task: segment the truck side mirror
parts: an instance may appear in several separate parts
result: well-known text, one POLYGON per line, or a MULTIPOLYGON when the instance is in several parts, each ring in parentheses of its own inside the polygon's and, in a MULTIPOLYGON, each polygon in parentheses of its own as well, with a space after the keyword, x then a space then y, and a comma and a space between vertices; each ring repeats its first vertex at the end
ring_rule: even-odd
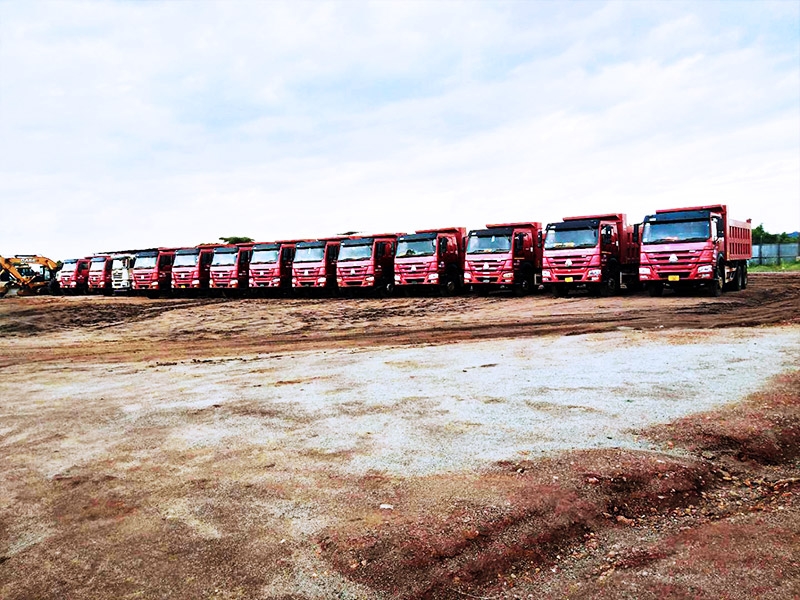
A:
POLYGON ((634 245, 639 243, 640 223, 639 225, 638 223, 634 225, 633 232, 633 241, 634 245))
POLYGON ((543 244, 543 234, 541 230, 539 230, 537 234, 537 246, 538 248, 542 248, 543 244))

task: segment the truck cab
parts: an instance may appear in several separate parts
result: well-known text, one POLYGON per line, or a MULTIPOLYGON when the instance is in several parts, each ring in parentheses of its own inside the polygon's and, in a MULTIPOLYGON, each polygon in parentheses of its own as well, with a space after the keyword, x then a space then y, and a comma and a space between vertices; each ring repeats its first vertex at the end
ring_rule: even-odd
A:
POLYGON ((155 297, 162 293, 167 293, 171 290, 172 282, 172 268, 175 257, 175 249, 168 248, 139 251, 136 255, 132 273, 133 277, 133 292, 138 293, 145 293, 151 297, 155 297))
POLYGON ((645 217, 642 234, 641 261, 639 272, 640 281, 647 286, 652 296, 660 296, 666 286, 678 291, 689 289, 705 289, 715 296, 720 295, 724 289, 740 290, 747 286, 747 261, 752 255, 752 240, 751 221, 735 221, 729 218, 726 205, 712 205, 678 209, 663 209, 645 217))
POLYGON ((628 225, 626 215, 619 213, 564 218, 562 222, 548 224, 546 228, 543 261, 543 281, 551 290, 555 296, 565 296, 571 289, 583 288, 595 295, 615 295, 624 284, 628 289, 639 288, 638 273, 640 249, 638 225, 628 225))
POLYGON ((337 279, 336 270, 342 238, 330 238, 311 241, 297 242, 292 269, 292 287, 299 289, 311 289, 332 291, 337 288, 337 279))
POLYGON ((348 290, 361 289, 388 295, 394 291, 394 259, 397 240, 403 233, 390 233, 346 239, 342 241, 337 264, 337 283, 340 289, 348 290))
POLYGON ((540 222, 488 225, 483 229, 470 231, 466 243, 464 284, 471 286, 473 290, 484 293, 494 289, 511 289, 520 296, 536 290, 541 282, 542 262, 542 230, 540 222))
POLYGON ((136 255, 133 251, 125 253, 116 253, 112 255, 111 273, 112 287, 113 293, 128 293, 132 291, 133 275, 133 267, 136 255))
POLYGON ((466 234, 466 228, 448 228, 442 229, 419 230, 413 234, 402 235, 398 238, 395 253, 395 271, 394 280, 397 287, 407 289, 418 286, 422 289, 437 289, 447 295, 453 295, 461 289, 464 276, 464 266, 465 254, 464 241, 466 234))
POLYGON ((190 248, 180 248, 175 251, 175 257, 172 269, 172 290, 198 293, 209 288, 210 276, 210 267, 215 249, 219 246, 213 245, 200 245, 190 248))
POLYGON ((278 241, 280 242, 258 243, 254 245, 250 263, 250 279, 252 288, 276 291, 280 289, 291 289, 292 283, 292 266, 296 249, 297 241, 278 241))
POLYGON ((90 265, 90 258, 84 258, 82 259, 69 259, 64 261, 58 275, 58 280, 60 288, 66 293, 74 294, 85 293, 88 291, 88 281, 90 265))
POLYGON ((110 255, 96 255, 90 258, 90 266, 88 278, 88 288, 90 292, 99 292, 107 295, 111 293, 112 289, 112 280, 111 276, 112 258, 110 255))
POLYGON ((249 268, 253 244, 237 244, 215 247, 211 262, 209 287, 213 290, 244 293, 249 285, 249 268))

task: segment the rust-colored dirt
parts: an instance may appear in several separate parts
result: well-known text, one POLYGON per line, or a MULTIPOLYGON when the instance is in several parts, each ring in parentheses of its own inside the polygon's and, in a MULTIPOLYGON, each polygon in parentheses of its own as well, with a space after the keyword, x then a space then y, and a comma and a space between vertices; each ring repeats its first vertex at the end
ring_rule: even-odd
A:
MULTIPOLYGON (((136 417, 137 385, 149 370, 241 360, 246 356, 305 350, 441 344, 472 340, 671 328, 671 352, 708 339, 687 330, 798 324, 800 275, 751 275, 749 289, 720 298, 624 296, 608 299, 531 297, 400 298, 384 300, 240 300, 37 297, 0 299, 0 368, 6 368, 6 393, 0 413, 0 599, 186 598, 318 599, 515 598, 800 598, 800 504, 800 371, 786 372, 738 404, 689 416, 638 433, 654 443, 652 451, 579 449, 538 459, 513 456, 479 470, 403 476, 375 471, 357 474, 342 468, 348 452, 300 451, 284 440, 254 440, 250 428, 235 437, 216 437, 225 425, 285 419, 289 431, 305 417, 280 404, 264 405, 237 396, 223 404, 168 407, 173 398, 158 399, 166 408, 136 417), (86 395, 81 369, 106 369, 109 386, 106 396, 86 395), (56 385, 65 392, 56 401, 44 399, 56 385)), ((303 382, 277 377, 273 386, 285 390, 303 382)), ((225 386, 197 375, 187 386, 225 386)))
POLYGON ((245 299, 239 300, 197 299, 150 300, 141 298, 45 297, 6 299, 0 303, 0 335, 15 343, 5 343, 0 365, 57 358, 114 361, 192 358, 196 356, 227 356, 252 353, 355 346, 436 344, 472 340, 542 335, 568 335, 603 332, 623 328, 651 329, 743 327, 797 322, 800 299, 800 273, 785 274, 752 274, 747 291, 726 294, 720 299, 697 296, 651 298, 644 294, 598 299, 582 296, 554 299, 545 294, 523 298, 506 296, 438 298, 346 299, 245 299), (39 343, 38 336, 77 331, 98 343, 77 345, 66 337, 61 344, 39 343))

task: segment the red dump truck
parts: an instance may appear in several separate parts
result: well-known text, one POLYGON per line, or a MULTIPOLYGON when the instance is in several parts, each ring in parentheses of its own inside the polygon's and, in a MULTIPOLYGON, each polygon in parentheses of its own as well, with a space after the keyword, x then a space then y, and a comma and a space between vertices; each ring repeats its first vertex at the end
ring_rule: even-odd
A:
POLYGON ((112 267, 113 257, 110 255, 96 255, 91 257, 88 279, 88 288, 90 292, 101 293, 108 295, 112 293, 112 267))
POLYGON ((57 278, 60 287, 63 292, 69 294, 75 294, 86 293, 88 290, 88 282, 90 266, 90 258, 82 259, 68 259, 63 261, 62 266, 58 273, 57 278))
POLYGON ((737 221, 729 218, 726 205, 710 205, 697 207, 657 210, 655 214, 647 216, 644 221, 642 235, 641 262, 639 270, 640 281, 646 285, 651 296, 660 296, 666 286, 678 293, 692 289, 705 289, 715 296, 719 296, 724 289, 739 290, 747 287, 747 261, 752 255, 752 231, 751 220, 737 221))
POLYGON ((466 228, 452 228, 421 230, 411 234, 402 235, 398 239, 395 253, 394 276, 395 285, 399 288, 439 289, 445 295, 453 295, 462 288, 465 254, 464 241, 466 234, 466 228))
POLYGON ((181 293, 190 293, 197 294, 201 293, 209 288, 210 274, 210 267, 214 252, 218 245, 212 244, 202 244, 194 247, 177 249, 172 267, 172 289, 181 293))
POLYGON ((284 241, 264 243, 257 243, 253 245, 249 271, 250 279, 250 288, 275 291, 281 289, 290 291, 292 284, 292 267, 297 241, 284 241))
POLYGON ((352 291, 357 289, 370 290, 378 294, 389 295, 394 292, 394 259, 397 240, 404 233, 385 233, 342 240, 337 265, 337 283, 341 291, 352 291))
POLYGON ((541 282, 542 262, 542 230, 540 222, 486 225, 486 229, 470 231, 467 238, 464 277, 464 284, 470 286, 477 292, 487 292, 492 289, 511 289, 519 295, 527 294, 537 289, 541 282))
POLYGON ((337 286, 336 268, 341 245, 342 237, 336 237, 310 241, 304 241, 296 243, 296 250, 293 262, 292 275, 292 287, 298 290, 303 289, 332 292, 336 290, 337 286))
POLYGON ((154 298, 163 293, 167 293, 171 290, 172 278, 172 267, 175 256, 175 248, 160 248, 158 249, 144 250, 136 253, 132 274, 132 288, 134 294, 146 294, 154 298))
POLYGON ((249 243, 219 246, 214 249, 210 270, 209 289, 224 293, 237 293, 241 295, 245 293, 249 286, 249 269, 252 252, 253 244, 249 243))
POLYGON ((548 224, 546 230, 543 261, 543 283, 551 289, 555 296, 565 296, 571 289, 585 288, 594 295, 613 295, 618 293, 622 285, 629 289, 639 289, 639 266, 640 254, 639 225, 628 225, 625 214, 616 213, 564 218, 562 222, 548 224))

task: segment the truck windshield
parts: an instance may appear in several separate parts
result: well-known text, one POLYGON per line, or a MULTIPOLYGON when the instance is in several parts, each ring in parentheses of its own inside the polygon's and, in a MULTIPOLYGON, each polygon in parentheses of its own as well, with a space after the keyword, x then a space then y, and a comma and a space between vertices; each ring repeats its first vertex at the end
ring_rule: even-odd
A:
POLYGON ((579 229, 561 230, 553 228, 547 230, 544 248, 549 250, 556 249, 589 248, 595 247, 598 242, 598 229, 579 229))
POLYGON ((710 224, 709 220, 702 220, 698 221, 679 221, 649 222, 645 223, 642 238, 642 244, 657 244, 677 242, 683 242, 704 241, 709 239, 710 235, 710 224))
POLYGON ((467 254, 492 253, 502 253, 509 252, 511 248, 511 234, 505 235, 492 235, 482 236, 473 235, 469 237, 467 249, 467 254))
POLYGON ((369 259, 372 255, 372 243, 369 244, 341 246, 340 252, 338 260, 340 261, 347 261, 369 259))
POLYGON ((230 266, 236 264, 236 259, 238 254, 237 251, 228 251, 222 252, 219 251, 215 252, 213 257, 212 266, 230 266))
POLYGON ((271 249, 267 250, 255 250, 252 255, 251 260, 251 264, 256 264, 273 263, 277 262, 278 258, 278 249, 271 249))
POLYGON ((129 264, 130 258, 127 257, 123 258, 117 258, 113 259, 112 264, 112 270, 119 270, 123 269, 128 268, 129 264))
POLYGON ((323 260, 325 248, 323 247, 308 247, 304 248, 297 248, 295 253, 294 262, 318 262, 323 260))
POLYGON ((148 268, 148 269, 156 267, 156 256, 138 256, 135 260, 135 268, 139 269, 148 268))
POLYGON ((433 256, 435 253, 435 239, 426 240, 406 241, 400 240, 397 247, 396 256, 398 258, 417 256, 433 256))
POLYGON ((174 262, 172 267, 191 267, 196 266, 198 261, 199 253, 194 253, 190 254, 176 254, 174 262))
POLYGON ((92 259, 90 267, 90 271, 101 271, 104 269, 106 262, 106 258, 100 259, 92 259))

